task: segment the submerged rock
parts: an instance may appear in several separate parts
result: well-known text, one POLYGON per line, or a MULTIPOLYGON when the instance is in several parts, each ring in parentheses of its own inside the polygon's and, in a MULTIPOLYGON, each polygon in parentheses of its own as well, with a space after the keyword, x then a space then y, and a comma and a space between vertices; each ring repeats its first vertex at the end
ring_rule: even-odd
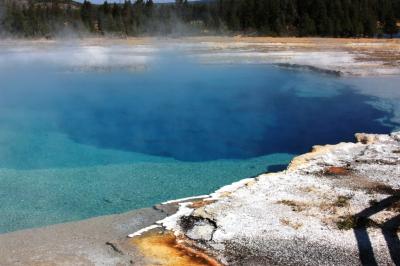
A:
POLYGON ((335 145, 315 146, 311 152, 294 159, 286 171, 262 175, 254 179, 247 179, 223 188, 211 195, 200 203, 191 204, 187 202, 183 203, 177 213, 159 222, 164 227, 173 231, 180 241, 214 256, 224 265, 337 265, 378 264, 391 265, 400 263, 399 229, 400 221, 400 132, 389 135, 357 134, 357 143, 342 143, 335 145))

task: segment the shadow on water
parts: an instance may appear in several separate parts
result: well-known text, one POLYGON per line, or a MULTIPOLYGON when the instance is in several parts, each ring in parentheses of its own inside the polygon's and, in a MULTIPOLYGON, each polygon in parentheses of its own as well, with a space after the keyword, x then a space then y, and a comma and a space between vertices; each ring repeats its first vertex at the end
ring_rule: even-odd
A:
POLYGON ((284 164, 279 164, 277 165, 272 165, 268 166, 267 171, 269 173, 280 172, 286 170, 288 165, 284 164))
POLYGON ((392 260, 395 265, 400 265, 400 240, 398 236, 398 231, 400 227, 400 214, 388 220, 382 224, 376 225, 368 218, 396 204, 400 204, 400 193, 398 190, 395 194, 379 202, 355 215, 356 227, 354 228, 354 232, 357 242, 359 251, 359 255, 362 265, 378 265, 374 255, 372 244, 367 229, 371 226, 378 226, 381 230, 384 237, 392 260))

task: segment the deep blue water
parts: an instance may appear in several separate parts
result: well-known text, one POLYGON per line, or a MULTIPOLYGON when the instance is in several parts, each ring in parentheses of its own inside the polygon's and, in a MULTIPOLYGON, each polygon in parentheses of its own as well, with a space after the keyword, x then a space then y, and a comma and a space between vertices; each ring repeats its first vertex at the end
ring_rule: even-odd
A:
POLYGON ((50 66, 34 66, 14 67, 1 70, 0 109, 0 233, 25 228, 120 212, 148 206, 164 200, 210 192, 222 185, 270 170, 280 170, 294 155, 308 151, 313 145, 352 141, 356 132, 389 133, 398 125, 389 122, 393 113, 370 103, 381 99, 360 92, 340 78, 311 72, 293 71, 266 65, 215 65, 200 66, 189 62, 177 65, 172 62, 138 72, 118 71, 105 72, 79 71, 72 72, 50 66))
MULTIPOLYGON (((283 152, 296 154, 305 152, 314 144, 335 143, 341 140, 352 140, 355 131, 387 132, 391 129, 375 120, 385 115, 383 112, 373 108, 367 103, 368 97, 362 96, 339 84, 335 95, 330 97, 299 97, 296 93, 295 83, 301 82, 301 76, 285 71, 263 67, 249 67, 209 67, 196 75, 158 76, 131 77, 126 75, 98 76, 87 83, 86 91, 82 92, 79 85, 84 80, 75 80, 67 95, 55 95, 57 108, 49 106, 56 111, 60 128, 74 141, 106 148, 131 151, 172 158, 182 161, 204 161, 222 159, 245 159, 273 153, 283 152), (289 79, 291 83, 284 90, 281 86, 289 79)), ((315 90, 325 89, 315 84, 315 90)))

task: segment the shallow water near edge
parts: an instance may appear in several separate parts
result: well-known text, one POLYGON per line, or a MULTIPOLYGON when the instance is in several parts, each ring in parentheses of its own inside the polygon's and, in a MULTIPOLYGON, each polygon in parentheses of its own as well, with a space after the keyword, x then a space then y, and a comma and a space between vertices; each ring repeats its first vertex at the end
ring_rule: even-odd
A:
POLYGON ((89 70, 70 71, 57 64, 23 64, 1 69, 0 114, 0 233, 126 211, 149 206, 166 200, 209 193, 224 185, 265 172, 283 169, 294 155, 306 152, 315 144, 331 144, 343 141, 353 141, 354 132, 389 133, 399 126, 394 111, 398 107, 391 97, 373 92, 391 84, 397 80, 374 79, 376 88, 369 91, 363 90, 363 81, 355 78, 341 78, 304 71, 293 71, 266 65, 201 65, 191 61, 167 59, 152 65, 147 69, 133 72, 122 69, 103 72, 89 70))

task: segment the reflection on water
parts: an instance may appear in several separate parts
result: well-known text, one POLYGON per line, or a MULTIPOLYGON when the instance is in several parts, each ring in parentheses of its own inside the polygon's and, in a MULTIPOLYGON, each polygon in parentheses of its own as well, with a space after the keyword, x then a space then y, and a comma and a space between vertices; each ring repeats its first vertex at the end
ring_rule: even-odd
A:
POLYGON ((386 97, 365 92, 357 86, 361 83, 353 79, 346 79, 306 72, 291 71, 264 65, 225 65, 201 66, 181 60, 165 60, 146 71, 73 72, 50 65, 31 64, 4 69, 0 73, 2 84, 0 91, 0 212, 4 214, 0 219, 0 232, 78 219, 143 207, 168 199, 207 193, 225 184, 272 169, 282 169, 295 154, 306 152, 313 145, 353 140, 354 132, 388 133, 397 126, 392 109, 376 104, 384 102, 393 107, 386 97))

